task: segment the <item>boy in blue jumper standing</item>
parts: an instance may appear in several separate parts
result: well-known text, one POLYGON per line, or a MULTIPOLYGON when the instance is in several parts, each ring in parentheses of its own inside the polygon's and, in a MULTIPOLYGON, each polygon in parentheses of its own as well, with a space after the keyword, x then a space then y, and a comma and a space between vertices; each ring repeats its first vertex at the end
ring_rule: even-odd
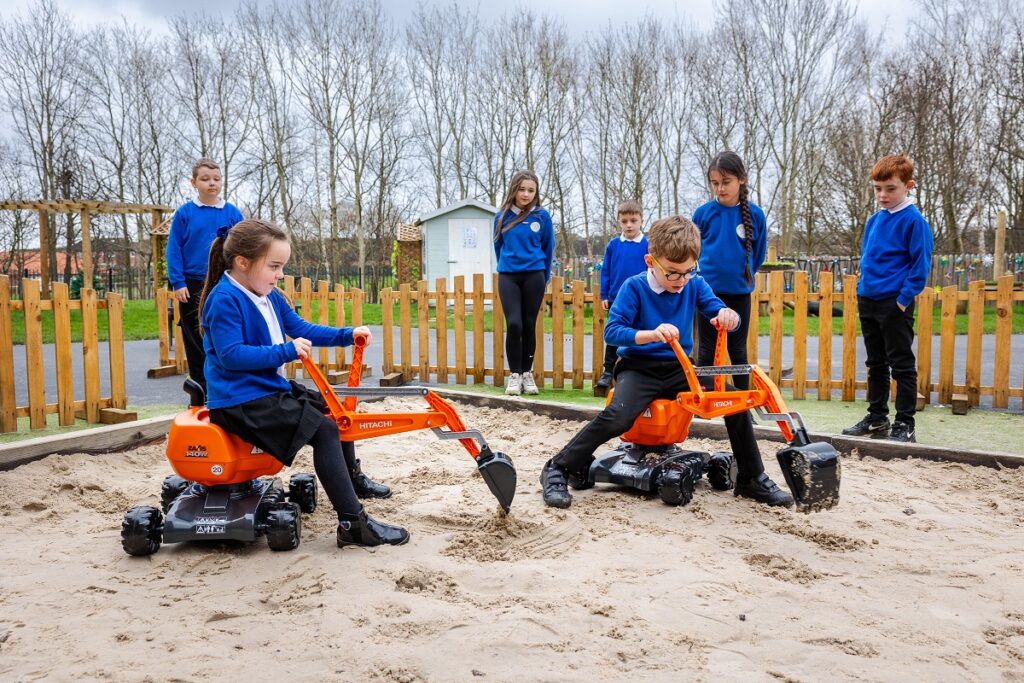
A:
POLYGON ((198 193, 197 198, 179 207, 174 215, 166 248, 165 256, 168 279, 174 296, 179 301, 179 321, 190 376, 206 390, 203 343, 199 330, 199 300, 206 276, 210 248, 220 227, 231 227, 244 218, 235 206, 221 199, 222 178, 218 163, 208 158, 201 158, 193 165, 191 183, 198 193))
MULTIPOLYGON (((695 311, 726 330, 734 329, 741 323, 736 312, 726 307, 697 273, 697 261, 701 247, 700 235, 692 221, 682 216, 673 216, 655 222, 648 233, 649 253, 645 258, 648 271, 625 280, 612 306, 605 330, 605 342, 619 346, 619 362, 615 365, 616 390, 605 408, 544 466, 541 476, 544 502, 551 507, 567 508, 571 503, 567 480, 574 475, 585 480, 584 474, 592 462, 595 449, 610 439, 625 433, 652 401, 659 398, 672 398, 689 387, 686 377, 668 342, 676 338, 688 355, 692 350, 692 328, 695 311)), ((791 506, 794 499, 777 486, 765 473, 748 411, 724 418, 738 471, 734 493, 773 506, 791 506)))
POLYGON ((866 221, 862 242, 862 253, 857 291, 859 315, 866 352, 868 415, 854 426, 843 430, 846 435, 885 438, 901 442, 914 442, 917 387, 916 357, 913 350, 915 298, 926 286, 931 264, 933 237, 930 226, 908 195, 914 186, 912 161, 902 154, 882 157, 873 167, 871 177, 876 200, 881 209, 866 221), (890 374, 896 382, 895 420, 890 427, 888 401, 890 390, 890 374))
MULTIPOLYGON (((645 261, 648 249, 648 241, 641 231, 643 221, 641 205, 635 199, 621 202, 617 210, 617 218, 621 235, 612 239, 606 247, 600 280, 603 309, 608 311, 624 281, 634 275, 645 272, 647 268, 645 261)), ((605 348, 603 371, 594 386, 596 394, 611 387, 613 377, 612 372, 617 359, 617 346, 608 343, 605 348)))

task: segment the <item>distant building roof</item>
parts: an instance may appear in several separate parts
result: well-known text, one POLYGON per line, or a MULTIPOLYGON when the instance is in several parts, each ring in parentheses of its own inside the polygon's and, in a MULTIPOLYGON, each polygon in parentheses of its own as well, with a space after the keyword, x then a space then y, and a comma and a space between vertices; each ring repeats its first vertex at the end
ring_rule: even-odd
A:
POLYGON ((496 213, 498 209, 490 204, 474 199, 470 198, 449 205, 422 216, 414 224, 420 225, 429 220, 464 207, 471 206, 475 207, 492 214, 496 213))

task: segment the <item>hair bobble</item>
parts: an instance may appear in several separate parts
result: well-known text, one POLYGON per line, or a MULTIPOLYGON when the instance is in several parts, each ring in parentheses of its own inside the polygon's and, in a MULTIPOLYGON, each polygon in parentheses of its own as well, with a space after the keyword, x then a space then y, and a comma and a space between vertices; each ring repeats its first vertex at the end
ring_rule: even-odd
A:
POLYGON ((216 234, 218 238, 222 239, 226 239, 227 236, 232 226, 228 225, 229 226, 223 226, 217 229, 216 234))

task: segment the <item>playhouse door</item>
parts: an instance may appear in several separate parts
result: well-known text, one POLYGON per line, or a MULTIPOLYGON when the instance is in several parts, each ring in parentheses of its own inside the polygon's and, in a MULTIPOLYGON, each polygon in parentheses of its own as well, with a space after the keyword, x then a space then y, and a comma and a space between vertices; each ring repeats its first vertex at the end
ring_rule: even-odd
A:
POLYGON ((465 276, 465 286, 467 291, 472 290, 473 274, 483 273, 485 291, 491 291, 493 267, 493 248, 490 235, 491 221, 486 218, 453 218, 448 220, 449 230, 449 239, 448 284, 449 290, 454 289, 454 277, 460 275, 465 276))

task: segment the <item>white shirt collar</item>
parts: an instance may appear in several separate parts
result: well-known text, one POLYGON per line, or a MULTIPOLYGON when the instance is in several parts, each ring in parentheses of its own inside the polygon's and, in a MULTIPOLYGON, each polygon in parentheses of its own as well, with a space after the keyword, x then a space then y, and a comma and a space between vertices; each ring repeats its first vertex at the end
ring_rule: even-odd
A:
POLYGON ((226 203, 226 202, 223 198, 219 198, 216 204, 212 205, 205 204, 199 201, 198 198, 194 198, 193 203, 199 207, 223 209, 226 203))
MULTIPOLYGON (((663 293, 670 290, 668 290, 657 283, 653 268, 648 268, 647 273, 647 282, 652 291, 653 291, 657 294, 663 293)), ((676 292, 672 292, 674 295, 679 293, 683 290, 681 289, 676 292)))
POLYGON ((913 198, 908 195, 901 203, 887 211, 891 214, 894 214, 914 204, 913 198))
POLYGON ((260 307, 269 303, 268 296, 259 296, 234 279, 228 272, 224 272, 226 276, 232 284, 240 290, 258 307, 260 307))
POLYGON ((514 204, 510 207, 511 212, 515 215, 518 215, 523 211, 514 204))
POLYGON ((640 232, 633 238, 626 238, 624 235, 620 234, 619 239, 623 242, 631 242, 638 243, 642 242, 644 236, 642 232, 640 232))

